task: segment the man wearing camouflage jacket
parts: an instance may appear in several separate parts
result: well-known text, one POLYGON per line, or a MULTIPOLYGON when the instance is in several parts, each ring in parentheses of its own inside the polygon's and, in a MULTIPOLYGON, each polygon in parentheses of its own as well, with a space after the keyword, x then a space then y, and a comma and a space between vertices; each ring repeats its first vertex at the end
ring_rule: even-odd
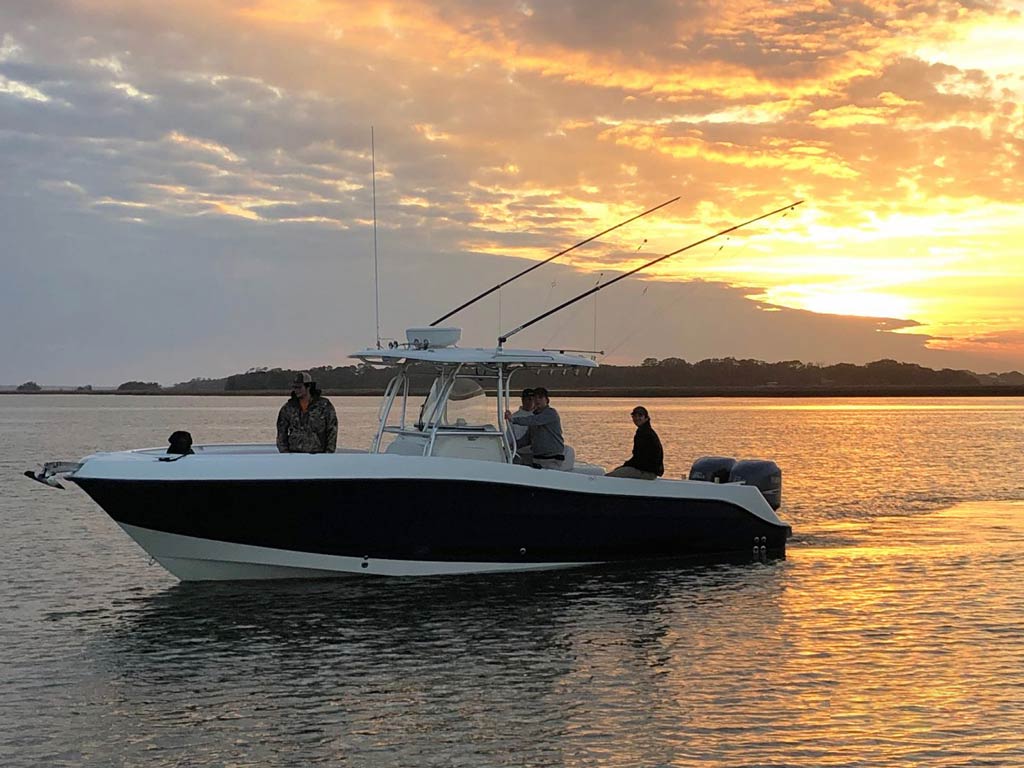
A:
POLYGON ((321 393, 309 373, 298 373, 292 385, 292 395, 279 411, 277 422, 277 447, 280 452, 307 453, 333 453, 336 449, 338 430, 338 421, 334 407, 321 393))

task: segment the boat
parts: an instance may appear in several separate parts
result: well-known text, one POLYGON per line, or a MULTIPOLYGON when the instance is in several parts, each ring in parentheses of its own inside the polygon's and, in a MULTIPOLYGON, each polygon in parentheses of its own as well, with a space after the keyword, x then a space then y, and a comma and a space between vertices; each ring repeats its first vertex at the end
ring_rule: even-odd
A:
MULTIPOLYGON (((191 452, 168 454, 165 447, 97 453, 75 462, 53 461, 24 474, 46 485, 62 488, 61 478, 78 485, 153 559, 182 581, 332 577, 344 574, 399 576, 461 574, 572 568, 592 565, 784 557, 791 528, 776 515, 781 502, 781 471, 772 461, 703 457, 694 462, 687 478, 646 480, 605 476, 605 468, 578 460, 571 446, 543 469, 521 458, 505 415, 511 408, 513 380, 524 372, 585 372, 597 366, 595 358, 571 350, 513 349, 505 346, 512 335, 606 287, 684 251, 801 204, 796 202, 733 226, 664 255, 589 290, 500 336, 494 348, 460 348, 461 329, 439 323, 545 262, 504 281, 427 326, 407 329, 405 341, 381 344, 378 319, 377 343, 350 356, 366 364, 394 369, 378 410, 378 430, 368 450, 346 448, 319 454, 279 453, 276 445, 195 445, 191 452)), ((615 226, 612 230, 674 201, 670 200, 615 226)))
POLYGON ((790 530, 767 499, 780 501, 781 477, 773 462, 754 462, 757 477, 639 480, 605 477, 603 467, 577 460, 570 445, 557 469, 539 469, 519 462, 515 442, 502 416, 510 406, 514 378, 528 371, 587 371, 598 364, 586 356, 543 350, 458 347, 458 328, 409 328, 406 344, 360 350, 351 357, 368 364, 395 369, 378 410, 378 429, 368 450, 342 448, 331 454, 279 454, 276 445, 195 445, 191 454, 168 454, 163 447, 93 454, 75 462, 50 462, 29 477, 54 486, 63 478, 77 485, 156 561, 182 581, 313 578, 355 574, 402 576, 522 571, 671 560, 783 557, 790 530), (417 380, 432 379, 424 396, 417 380))

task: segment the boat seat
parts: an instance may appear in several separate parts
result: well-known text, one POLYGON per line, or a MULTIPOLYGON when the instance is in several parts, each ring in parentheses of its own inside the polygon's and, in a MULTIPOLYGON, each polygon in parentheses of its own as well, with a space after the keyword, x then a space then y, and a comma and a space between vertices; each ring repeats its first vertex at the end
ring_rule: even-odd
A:
POLYGON ((604 467, 599 465, 581 462, 575 464, 572 470, 574 474, 597 476, 604 476, 606 473, 604 467))
POLYGON ((563 471, 572 471, 575 464, 575 451, 571 445, 566 444, 564 447, 564 454, 565 458, 559 469, 563 471))
POLYGON ((561 471, 572 471, 575 464, 575 452, 571 445, 565 444, 563 450, 564 459, 560 462, 553 459, 536 460, 543 462, 542 466, 546 469, 561 471))
POLYGON ((605 470, 602 466, 585 462, 576 462, 575 452, 572 446, 565 445, 565 460, 562 465, 558 469, 576 474, 599 476, 605 476, 605 470))

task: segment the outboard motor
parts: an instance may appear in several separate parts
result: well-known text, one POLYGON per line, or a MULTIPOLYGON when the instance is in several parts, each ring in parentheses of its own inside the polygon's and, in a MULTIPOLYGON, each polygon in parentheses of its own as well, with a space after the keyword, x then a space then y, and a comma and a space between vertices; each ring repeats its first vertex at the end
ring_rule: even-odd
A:
POLYGON ((697 458, 691 468, 687 479, 710 482, 721 483, 729 482, 730 473, 737 462, 734 458, 715 456, 697 458))
POLYGON ((776 463, 768 460, 744 460, 733 463, 728 482, 739 482, 757 487, 773 510, 778 510, 781 504, 782 480, 782 472, 776 463))

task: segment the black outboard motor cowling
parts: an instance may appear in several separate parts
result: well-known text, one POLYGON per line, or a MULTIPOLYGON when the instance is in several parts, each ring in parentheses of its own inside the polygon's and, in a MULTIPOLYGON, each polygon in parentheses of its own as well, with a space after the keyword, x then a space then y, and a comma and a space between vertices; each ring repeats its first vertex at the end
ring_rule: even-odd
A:
POLYGON ((734 458, 716 456, 699 457, 692 465, 687 479, 710 482, 723 483, 729 482, 730 474, 736 462, 734 458))
POLYGON ((773 510, 778 510, 781 505, 782 481, 782 472, 776 463, 768 460, 743 460, 735 463, 732 467, 729 478, 729 482, 740 482, 757 487, 773 510))

